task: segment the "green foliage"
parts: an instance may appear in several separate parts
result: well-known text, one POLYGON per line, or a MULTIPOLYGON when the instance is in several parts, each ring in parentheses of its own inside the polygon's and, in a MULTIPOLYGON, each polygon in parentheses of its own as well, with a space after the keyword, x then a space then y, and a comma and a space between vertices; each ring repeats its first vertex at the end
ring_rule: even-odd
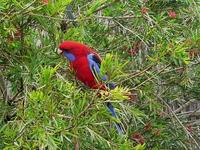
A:
POLYGON ((94 1, 92 4, 91 2, 91 7, 87 10, 86 15, 87 16, 93 14, 101 5, 106 3, 108 1, 106 0, 98 0, 94 1))
POLYGON ((112 79, 114 80, 117 77, 124 74, 123 72, 123 68, 125 68, 125 66, 126 66, 128 62, 126 60, 126 62, 122 64, 120 61, 118 56, 117 55, 109 54, 109 53, 105 55, 105 57, 101 63, 101 65, 100 72, 101 76, 107 75, 108 81, 112 79), (113 65, 110 65, 111 64, 113 65))
POLYGON ((0 0, 0 100, 0 149, 10 150, 25 149, 71 149, 75 149, 110 150, 136 150, 151 149, 155 150, 164 149, 200 149, 197 142, 200 138, 198 121, 193 120, 196 109, 190 114, 183 112, 175 112, 180 108, 187 110, 184 105, 191 100, 199 100, 200 90, 200 69, 199 60, 200 38, 200 10, 197 1, 167 0, 163 1, 153 0, 130 0, 120 1, 96 0, 91 1, 49 0, 47 5, 44 1, 16 0, 0 0), (65 59, 55 53, 55 49, 62 40, 75 40, 86 44, 93 48, 102 56, 101 71, 101 77, 107 76, 105 83, 116 83, 117 87, 113 90, 103 91, 89 89, 74 78, 74 74, 68 66, 65 59), (105 102, 112 102, 119 117, 118 119, 112 117, 105 106, 105 102), (112 121, 123 123, 126 133, 123 137, 117 133, 112 121), (76 17, 77 25, 74 25, 69 15, 65 14, 67 5, 72 6, 72 11, 76 17), (65 32, 60 29, 62 23, 66 28, 65 32))
POLYGON ((48 2, 47 9, 46 8, 47 12, 48 10, 49 16, 53 16, 59 13, 60 12, 64 12, 66 5, 69 5, 70 4, 72 0, 64 0, 66 1, 60 0, 56 0, 56 3, 55 3, 51 1, 48 2))

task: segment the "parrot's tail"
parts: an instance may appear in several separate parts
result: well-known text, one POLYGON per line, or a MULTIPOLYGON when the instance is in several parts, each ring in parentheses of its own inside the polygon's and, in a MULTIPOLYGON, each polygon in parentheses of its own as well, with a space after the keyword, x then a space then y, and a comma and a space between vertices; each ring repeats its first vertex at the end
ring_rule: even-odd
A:
MULTIPOLYGON (((112 115, 114 118, 118 119, 118 117, 113 106, 110 102, 107 102, 106 104, 109 111, 112 115)), ((123 128, 121 123, 118 123, 114 122, 114 124, 119 134, 124 134, 125 133, 124 128, 123 128)))

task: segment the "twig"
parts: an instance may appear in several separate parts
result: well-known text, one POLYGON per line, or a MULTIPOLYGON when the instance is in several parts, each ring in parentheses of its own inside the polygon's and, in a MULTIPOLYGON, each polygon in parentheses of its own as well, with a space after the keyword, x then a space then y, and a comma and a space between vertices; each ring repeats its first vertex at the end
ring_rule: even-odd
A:
POLYGON ((60 114, 56 114, 57 116, 65 119, 71 119, 71 117, 69 116, 64 115, 60 114))
MULTIPOLYGON (((127 19, 138 18, 138 16, 133 15, 121 16, 115 17, 107 16, 103 16, 93 15, 97 18, 104 19, 127 19)), ((139 15, 139 17, 140 17, 140 16, 139 15)))
POLYGON ((200 107, 198 108, 193 111, 188 111, 176 114, 178 116, 182 117, 182 116, 186 117, 195 116, 200 116, 200 112, 198 111, 200 108, 200 107))
POLYGON ((25 123, 23 127, 22 127, 14 140, 15 141, 22 136, 27 125, 28 126, 31 122, 32 124, 33 120, 30 120, 26 123, 25 123))
MULTIPOLYGON (((175 71, 176 71, 186 68, 184 67, 180 67, 176 68, 173 69, 169 70, 168 70, 164 72, 162 72, 163 74, 168 73, 175 71)), ((199 60, 198 62, 194 63, 191 63, 189 67, 190 67, 200 64, 199 60)))
MULTIPOLYGON (((200 126, 200 120, 193 120, 195 121, 188 123, 191 124, 192 126, 196 126, 194 125, 199 126, 200 126)), ((198 126, 198 128, 199 128, 199 127, 198 126)))
POLYGON ((64 77, 57 72, 56 71, 56 76, 65 82, 68 83, 64 78, 64 77))
POLYGON ((127 78, 121 81, 122 84, 124 82, 132 78, 135 78, 135 77, 139 76, 145 73, 147 71, 153 67, 153 65, 150 65, 146 68, 145 69, 137 73, 132 73, 128 75, 132 77, 127 78), (131 76, 132 75, 132 76, 131 76))
MULTIPOLYGON (((93 103, 95 99, 95 97, 94 95, 92 99, 90 102, 85 108, 84 110, 79 113, 77 117, 79 117, 85 113, 90 107, 93 103)), ((56 71, 56 75, 62 80, 66 82, 68 82, 61 76, 63 75, 61 75, 57 72, 56 71)), ((95 95, 101 90, 99 88, 95 93, 95 95)))
POLYGON ((43 7, 45 4, 44 4, 32 9, 27 9, 29 8, 37 1, 35 0, 29 4, 25 7, 21 9, 21 10, 16 12, 12 12, 12 14, 11 16, 8 15, 11 14, 10 12, 8 13, 6 13, 8 14, 4 16, 0 21, 1 24, 2 20, 3 22, 6 17, 10 19, 8 20, 10 20, 16 16, 20 14, 21 15, 26 15, 27 13, 31 13, 32 11, 37 10, 43 7))
POLYGON ((196 100, 192 99, 190 100, 184 104, 174 111, 175 114, 180 112, 181 111, 186 107, 190 105, 190 104, 196 100))
POLYGON ((95 13, 104 9, 110 6, 114 3, 118 1, 119 0, 114 0, 114 1, 100 7, 93 12, 94 13, 95 13))
POLYGON ((80 143, 78 139, 79 138, 75 138, 74 143, 74 150, 80 150, 80 143))
MULTIPOLYGON (((129 90, 135 90, 136 89, 147 82, 154 78, 153 76, 149 78, 144 81, 138 85, 131 89, 129 90)), ((162 68, 157 74, 157 75, 164 71, 166 68, 170 66, 170 64, 168 64, 168 65, 162 68)))
POLYGON ((164 72, 161 73, 163 74, 170 73, 171 72, 180 70, 184 68, 185 67, 180 67, 173 69, 164 71, 164 72))
POLYGON ((44 15, 38 14, 37 14, 30 12, 29 15, 42 17, 46 18, 60 21, 64 21, 68 20, 69 22, 74 20, 66 19, 58 18, 44 15))
POLYGON ((172 115, 173 117, 174 115, 174 117, 183 129, 188 136, 190 137, 197 147, 199 150, 200 148, 200 147, 198 143, 191 134, 182 123, 176 115, 172 109, 167 103, 167 102, 164 101, 161 97, 154 94, 155 98, 156 97, 166 105, 170 111, 172 115))
POLYGON ((197 113, 199 113, 200 116, 200 112, 196 112, 199 110, 200 110, 200 107, 199 107, 193 111, 189 116, 189 117, 197 113))
POLYGON ((147 48, 148 46, 140 36, 130 29, 126 27, 117 21, 115 19, 114 22, 115 22, 125 30, 126 30, 133 34, 137 37, 144 43, 147 48))
POLYGON ((24 90, 20 89, 9 101, 11 102, 15 101, 15 100, 19 94, 24 90))
POLYGON ((32 6, 36 1, 37 0, 35 0, 30 3, 25 7, 18 12, 15 13, 15 15, 19 14, 23 14, 21 13, 23 12, 32 6))
POLYGON ((99 89, 95 92, 95 96, 93 96, 92 100, 90 102, 85 108, 82 112, 79 113, 77 117, 79 117, 83 115, 92 105, 98 92, 101 90, 99 89))

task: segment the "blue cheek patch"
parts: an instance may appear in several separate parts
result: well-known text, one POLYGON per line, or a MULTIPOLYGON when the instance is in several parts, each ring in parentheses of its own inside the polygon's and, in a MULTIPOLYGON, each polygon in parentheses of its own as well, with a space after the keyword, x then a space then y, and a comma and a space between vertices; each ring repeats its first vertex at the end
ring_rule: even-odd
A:
POLYGON ((70 61, 74 61, 75 60, 75 56, 72 54, 64 51, 64 56, 70 61))

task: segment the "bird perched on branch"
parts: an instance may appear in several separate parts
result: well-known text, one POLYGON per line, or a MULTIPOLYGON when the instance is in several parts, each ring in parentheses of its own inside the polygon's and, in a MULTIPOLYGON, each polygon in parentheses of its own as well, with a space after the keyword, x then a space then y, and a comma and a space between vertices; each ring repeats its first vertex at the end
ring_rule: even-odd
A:
MULTIPOLYGON (((111 88, 111 89, 115 88, 114 84, 110 84, 106 85, 102 82, 106 80, 106 76, 101 76, 100 73, 101 59, 97 52, 88 46, 75 41, 63 41, 59 46, 60 53, 64 55, 70 62, 70 67, 75 73, 76 78, 82 82, 87 86, 92 89, 108 90, 107 89, 107 88, 111 88)), ((117 116, 114 108, 110 102, 106 102, 106 105, 113 117, 118 118, 117 116)), ((124 131, 121 124, 119 123, 114 122, 114 124, 117 130, 120 134, 124 133, 124 131)))

